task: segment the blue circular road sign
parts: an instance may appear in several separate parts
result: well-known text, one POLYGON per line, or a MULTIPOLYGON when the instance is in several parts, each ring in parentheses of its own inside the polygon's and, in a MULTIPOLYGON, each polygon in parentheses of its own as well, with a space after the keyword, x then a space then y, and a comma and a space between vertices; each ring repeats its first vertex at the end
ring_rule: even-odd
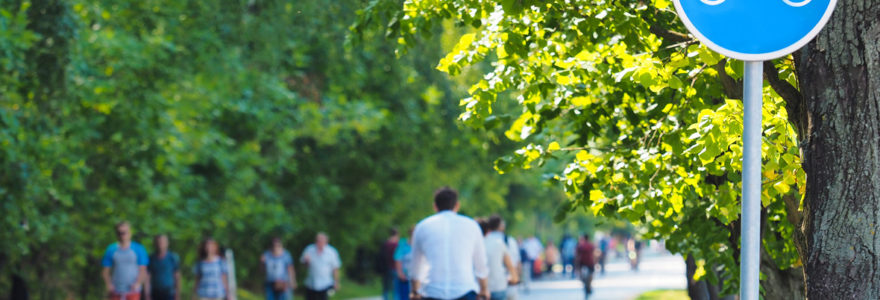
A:
POLYGON ((830 18, 838 0, 673 0, 678 14, 690 32, 711 49, 732 58, 748 61, 759 61, 775 59, 791 53, 802 47, 818 34, 830 18))

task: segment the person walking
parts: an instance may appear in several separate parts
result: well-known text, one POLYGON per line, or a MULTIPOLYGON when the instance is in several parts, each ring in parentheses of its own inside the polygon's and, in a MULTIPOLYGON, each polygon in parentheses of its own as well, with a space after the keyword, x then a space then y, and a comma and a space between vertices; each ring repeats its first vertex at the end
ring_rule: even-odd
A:
POLYGON ((610 240, 608 236, 603 236, 599 241, 599 247, 600 255, 598 261, 601 270, 601 274, 604 275, 606 271, 605 265, 609 255, 610 248, 610 240))
POLYGON ((108 246, 101 261, 102 267, 102 276, 107 292, 108 298, 115 300, 140 300, 142 283, 146 281, 147 273, 146 268, 149 262, 149 258, 145 249, 142 245, 132 240, 131 226, 126 220, 116 224, 115 229, 116 230, 117 242, 108 246))
POLYGON ((638 267, 641 259, 641 255, 642 241, 637 240, 634 238, 630 241, 631 249, 631 254, 630 254, 632 266, 632 270, 637 271, 638 271, 638 267))
POLYGON ((576 256, 576 267, 579 273, 581 280, 584 284, 586 298, 592 293, 592 289, 591 285, 594 271, 595 271, 595 246, 590 241, 590 236, 587 234, 583 234, 577 247, 576 256))
POLYGON ((521 281, 520 285, 522 290, 524 294, 528 294, 530 290, 530 285, 532 274, 532 266, 534 262, 531 258, 527 249, 526 246, 527 239, 518 238, 517 242, 520 246, 519 247, 521 261, 520 266, 521 281))
POLYGON ((560 260, 560 254, 559 250, 555 245, 552 240, 547 240, 547 245, 544 251, 544 263, 546 267, 544 273, 551 274, 555 273, 554 266, 560 263, 559 258, 560 260))
POLYGON ((199 260, 195 267, 195 279, 193 287, 193 299, 204 300, 232 300, 232 296, 229 292, 228 271, 227 265, 220 253, 220 248, 218 243, 212 238, 206 238, 201 244, 199 248, 199 260))
POLYGON ((328 293, 331 289, 336 290, 340 290, 339 273, 341 262, 337 250, 329 244, 328 236, 324 233, 318 233, 314 244, 308 245, 304 250, 301 256, 300 261, 307 266, 309 271, 305 283, 307 300, 325 300, 329 297, 328 293))
POLYGON ((539 260, 542 252, 544 252, 544 247, 541 242, 536 236, 532 236, 523 242, 523 247, 528 257, 528 270, 530 274, 529 280, 538 276, 540 276, 539 272, 540 268, 539 260))
POLYGON ((577 240, 570 235, 569 234, 565 234, 561 242, 559 247, 562 259, 563 269, 563 276, 569 275, 571 279, 576 277, 575 275, 577 272, 574 267, 574 261, 576 254, 577 240))
POLYGON ((265 290, 265 296, 267 300, 289 300, 291 292, 296 288, 296 279, 295 270, 292 257, 288 251, 284 248, 281 240, 278 236, 272 239, 271 248, 263 253, 261 257, 261 263, 266 273, 265 290))
MULTIPOLYGON (((406 238, 400 238, 399 242, 394 255, 396 279, 394 284, 395 292, 395 300, 409 300, 411 290, 410 288, 412 256, 412 249, 410 241, 406 238)), ((408 233, 410 237, 412 237, 414 228, 411 228, 408 233)))
POLYGON ((180 263, 180 258, 176 253, 169 251, 169 237, 163 233, 154 237, 155 252, 150 257, 147 269, 149 274, 147 283, 146 294, 148 300, 180 300, 180 288, 181 284, 180 263))
POLYGON ((382 278, 382 298, 385 300, 393 300, 394 289, 393 289, 396 276, 394 254, 400 238, 398 230, 395 228, 390 229, 390 235, 383 243, 380 248, 380 252, 381 258, 379 263, 380 271, 382 278))
POLYGON ((517 270, 511 258, 507 245, 504 240, 504 235, 501 229, 503 221, 498 215, 488 218, 486 223, 487 233, 484 239, 486 249, 488 266, 489 268, 488 287, 490 292, 490 300, 506 300, 508 283, 518 283, 518 277, 517 270))
POLYGON ((457 214, 460 207, 457 192, 449 187, 442 187, 434 193, 434 204, 435 214, 424 219, 417 224, 412 237, 413 255, 412 271, 415 276, 411 282, 413 291, 411 295, 411 299, 438 299, 449 300, 453 299, 472 300, 477 299, 478 295, 483 299, 489 299, 488 280, 489 272, 484 241, 479 225, 473 219, 457 214))
POLYGON ((501 225, 498 231, 502 233, 506 244, 508 248, 508 252, 515 267, 514 273, 518 274, 517 278, 518 280, 509 284, 507 291, 507 300, 518 300, 518 290, 517 285, 519 285, 519 280, 521 280, 520 274, 522 274, 522 259, 521 250, 516 239, 504 233, 506 232, 506 221, 502 220, 501 225))

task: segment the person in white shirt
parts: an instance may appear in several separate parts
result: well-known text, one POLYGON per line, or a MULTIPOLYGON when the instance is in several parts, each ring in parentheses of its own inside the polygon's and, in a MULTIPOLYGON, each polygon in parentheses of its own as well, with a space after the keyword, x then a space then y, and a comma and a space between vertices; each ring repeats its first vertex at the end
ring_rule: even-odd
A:
POLYGON ((542 252, 545 250, 540 240, 537 237, 533 236, 523 241, 523 246, 530 260, 533 261, 537 260, 542 252))
POLYGON ((508 283, 515 284, 518 280, 518 276, 517 269, 513 263, 509 251, 508 244, 504 241, 505 237, 501 229, 503 221, 498 215, 489 218, 487 222, 487 233, 485 239, 485 244, 489 269, 489 275, 488 282, 490 293, 490 300, 505 300, 507 296, 508 283))
MULTIPOLYGON (((514 273, 518 275, 522 274, 522 258, 520 254, 520 248, 516 239, 505 234, 506 230, 506 222, 502 219, 500 227, 498 231, 504 234, 504 240, 506 241, 508 249, 508 253, 513 264, 515 268, 515 272, 514 273)), ((518 300, 518 290, 516 286, 522 278, 516 278, 520 280, 511 283, 508 287, 506 296, 507 300, 518 300)))
POLYGON ((339 270, 341 266, 341 262, 338 253, 335 248, 329 245, 327 235, 323 233, 318 233, 316 237, 316 242, 306 247, 302 254, 300 261, 306 265, 309 271, 305 283, 307 300, 324 300, 328 299, 328 293, 330 289, 340 290, 339 275, 339 270))
POLYGON ((474 299, 489 299, 488 279, 489 271, 483 237, 479 226, 473 219, 457 214, 460 207, 457 191, 445 186, 434 193, 434 208, 437 213, 423 220, 417 224, 412 237, 412 270, 413 274, 411 299, 473 300, 474 299))

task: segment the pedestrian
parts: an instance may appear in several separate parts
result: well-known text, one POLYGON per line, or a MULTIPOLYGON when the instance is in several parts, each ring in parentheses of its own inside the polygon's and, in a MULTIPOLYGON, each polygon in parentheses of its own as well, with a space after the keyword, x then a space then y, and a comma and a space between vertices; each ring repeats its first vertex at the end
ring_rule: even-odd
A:
POLYGON ((595 246, 591 243, 589 234, 584 233, 579 242, 576 253, 576 267, 578 270, 580 278, 584 285, 586 297, 593 293, 591 285, 594 271, 595 271, 595 246))
POLYGON ((539 261, 541 254, 544 250, 544 248, 540 240, 536 236, 532 236, 523 242, 523 247, 528 255, 529 263, 528 268, 531 275, 529 279, 534 278, 540 276, 540 265, 539 261))
POLYGON ((283 247, 283 243, 279 237, 272 238, 271 248, 263 253, 261 257, 261 262, 266 274, 265 289, 265 296, 267 300, 288 300, 292 291, 297 287, 295 270, 291 254, 283 247))
POLYGON ((226 262, 220 254, 220 246, 214 239, 209 237, 203 240, 199 248, 199 260, 196 264, 195 269, 195 279, 193 287, 193 299, 204 300, 219 300, 226 299, 231 300, 233 296, 229 293, 228 270, 226 262))
POLYGON ((380 262, 380 271, 382 278, 382 298, 385 300, 392 300, 394 292, 394 282, 396 277, 395 262, 393 257, 400 238, 398 230, 395 228, 391 228, 389 237, 383 242, 380 248, 380 253, 381 257, 380 262))
POLYGON ((149 258, 149 262, 147 270, 149 274, 146 288, 148 300, 180 300, 181 277, 180 270, 180 258, 176 253, 169 251, 169 237, 165 234, 159 234, 154 237, 155 252, 149 258))
POLYGON ((638 271, 638 266, 640 262, 641 256, 642 241, 636 240, 634 237, 630 242, 631 250, 630 254, 632 267, 631 266, 631 270, 638 271))
POLYGON ((604 275, 606 271, 606 267, 605 266, 607 259, 609 255, 610 245, 610 240, 608 236, 604 236, 599 240, 599 245, 600 257, 599 255, 598 263, 601 269, 601 274, 604 275))
POLYGON ((519 246, 521 262, 520 267, 521 277, 521 283, 520 283, 522 291, 526 294, 530 293, 529 292, 532 272, 531 268, 533 261, 530 256, 526 248, 526 241, 520 237, 516 242, 521 246, 519 246))
MULTIPOLYGON (((508 248, 508 252, 515 267, 514 273, 516 273, 519 280, 515 282, 510 283, 507 290, 507 300, 518 300, 518 291, 517 287, 522 279, 520 275, 522 272, 522 261, 521 250, 516 239, 504 234, 504 239, 506 244, 508 248)), ((500 229, 498 230, 502 233, 506 233, 506 222, 502 220, 500 229)))
POLYGON ((410 239, 404 238, 400 238, 399 242, 394 255, 396 279, 395 280, 395 300, 409 300, 411 291, 410 287, 411 273, 412 254, 411 239, 413 233, 414 227, 411 227, 408 233, 410 239))
POLYGON ((132 240, 131 226, 126 220, 116 224, 115 227, 117 238, 117 242, 110 245, 105 251, 102 261, 102 277, 106 287, 108 298, 116 300, 139 300, 140 298, 142 284, 146 281, 147 273, 146 268, 149 262, 149 258, 145 249, 142 245, 132 240))
POLYGON ((434 192, 434 206, 435 214, 424 219, 417 224, 412 237, 413 255, 412 273, 416 276, 411 282, 412 290, 411 299, 438 299, 449 300, 453 299, 474 300, 479 296, 486 300, 490 295, 488 288, 488 268, 485 245, 479 225, 472 219, 458 214, 460 206, 457 192, 449 187, 443 187, 434 192))
POLYGON ((495 215, 487 219, 486 223, 487 233, 484 239, 489 270, 488 284, 490 293, 490 300, 507 300, 507 289, 509 283, 516 283, 519 281, 516 267, 513 263, 508 247, 504 240, 504 235, 501 230, 503 221, 500 216, 495 215))
POLYGON ((574 267, 574 261, 577 244, 577 240, 570 235, 569 234, 565 234, 561 242, 559 247, 562 259, 563 269, 563 276, 568 275, 572 278, 575 278, 576 271, 574 267))
POLYGON ((552 240, 548 240, 544 255, 546 268, 546 273, 555 273, 554 268, 559 262, 560 257, 560 253, 558 249, 555 245, 552 240))
POLYGON ((340 289, 339 274, 341 263, 337 250, 329 244, 328 236, 324 233, 317 233, 315 243, 307 246, 304 250, 301 256, 300 261, 307 266, 309 271, 305 283, 307 300, 327 300, 331 289, 338 291, 340 289))

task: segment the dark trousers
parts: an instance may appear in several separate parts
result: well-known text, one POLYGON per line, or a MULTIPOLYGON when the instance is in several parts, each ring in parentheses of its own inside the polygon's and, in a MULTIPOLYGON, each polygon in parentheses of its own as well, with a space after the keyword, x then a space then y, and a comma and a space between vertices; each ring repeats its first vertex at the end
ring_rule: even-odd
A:
POLYGON ((308 289, 307 287, 306 292, 305 299, 308 300, 327 300, 328 298, 328 293, 329 289, 321 290, 316 290, 308 289))
POLYGON ((394 281, 396 278, 396 271, 389 271, 384 274, 382 281, 382 296, 383 300, 393 300, 394 290, 394 281))
POLYGON ((175 291, 172 289, 152 289, 151 292, 151 298, 154 300, 174 300, 175 298, 175 291))
POLYGON ((476 292, 472 291, 466 294, 461 297, 453 299, 446 299, 428 298, 424 298, 424 300, 475 300, 477 299, 477 295, 476 292))

